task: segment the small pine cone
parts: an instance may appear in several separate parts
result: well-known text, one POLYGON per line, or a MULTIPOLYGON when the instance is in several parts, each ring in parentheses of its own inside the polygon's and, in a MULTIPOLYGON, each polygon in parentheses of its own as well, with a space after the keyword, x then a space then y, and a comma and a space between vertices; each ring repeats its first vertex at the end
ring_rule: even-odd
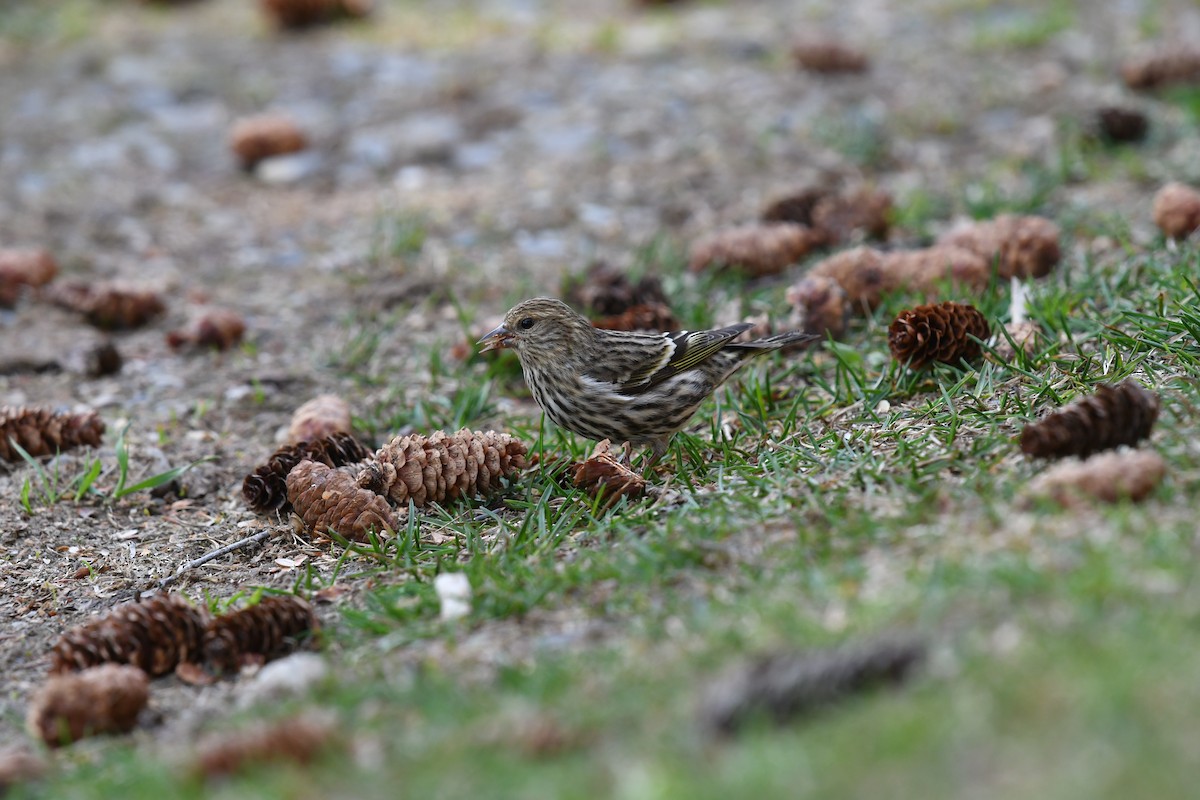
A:
POLYGON ((501 479, 510 478, 526 466, 527 445, 509 435, 493 431, 481 432, 462 429, 451 436, 440 430, 427 437, 417 434, 395 438, 376 452, 376 463, 361 476, 360 485, 370 487, 402 507, 411 501, 418 507, 431 503, 442 503, 464 496, 487 494, 499 488, 501 479))
POLYGON ((590 264, 581 281, 577 278, 575 285, 566 287, 565 294, 574 304, 592 314, 602 316, 613 316, 621 314, 633 307, 649 305, 668 305, 660 280, 655 276, 644 276, 636 282, 631 281, 626 273, 600 261, 590 264))
POLYGON ((940 283, 948 279, 962 289, 974 292, 986 287, 990 279, 990 267, 982 257, 960 247, 934 246, 929 248, 885 253, 868 247, 860 247, 840 252, 821 261, 808 272, 807 277, 832 279, 842 287, 852 307, 872 309, 878 306, 885 295, 906 288, 930 296, 940 283))
POLYGON ((217 674, 236 674, 244 662, 253 659, 269 660, 289 653, 307 640, 311 640, 318 629, 317 620, 309 603, 295 596, 273 596, 264 598, 255 605, 212 619, 204 632, 203 649, 205 665, 217 674))
POLYGON ((46 409, 4 406, 0 409, 0 461, 14 462, 20 459, 18 452, 11 446, 10 438, 32 456, 37 457, 51 455, 81 446, 99 446, 106 426, 95 412, 69 413, 59 413, 46 409))
POLYGON ((845 331, 849 309, 846 293, 838 282, 831 277, 815 276, 809 275, 788 289, 786 296, 787 300, 795 309, 801 318, 801 329, 808 333, 839 338, 845 331))
POLYGON ((692 245, 688 267, 694 272, 699 272, 708 267, 740 269, 753 278, 778 274, 824 243, 824 234, 802 225, 787 223, 755 224, 727 229, 702 238, 692 245))
POLYGON ((90 735, 105 733, 122 733, 132 730, 142 709, 147 705, 149 697, 149 682, 147 674, 138 667, 106 663, 75 674, 50 677, 32 698, 27 714, 27 727, 30 733, 52 747, 68 744, 90 735))
POLYGON ((44 295, 50 302, 72 311, 83 314, 91 324, 103 330, 121 330, 141 327, 164 312, 166 307, 160 295, 152 290, 130 286, 117 282, 90 283, 78 281, 55 284, 44 291, 44 295))
POLYGON ((335 468, 360 462, 372 456, 374 452, 349 433, 334 433, 315 440, 282 447, 275 451, 267 461, 245 477, 242 488, 243 498, 250 509, 258 513, 264 513, 285 509, 288 504, 286 479, 291 470, 302 461, 309 460, 335 468))
POLYGON ((950 302, 938 304, 923 305, 903 312, 889 325, 888 342, 893 358, 913 369, 921 369, 935 362, 957 364, 962 360, 973 361, 982 353, 980 341, 987 340, 989 328, 986 318, 974 306, 950 302))
POLYGON ((48 768, 47 761, 24 746, 10 746, 0 751, 0 797, 3 797, 8 789, 37 780, 44 775, 48 768))
POLYGON ((57 264, 48 251, 35 249, 0 248, 0 307, 12 307, 15 303, 22 286, 39 287, 49 283, 57 275, 57 264))
POLYGON ((299 29, 332 22, 342 17, 358 18, 368 15, 374 6, 372 0, 259 0, 260 10, 281 29, 299 29))
POLYGON ((194 607, 179 595, 165 594, 143 602, 126 603, 116 607, 105 616, 69 630, 61 636, 53 648, 51 672, 56 674, 74 671, 105 663, 131 664, 156 677, 172 671, 180 663, 192 660, 198 656, 208 615, 204 609, 194 607))
POLYGON ((1139 110, 1117 106, 1105 106, 1096 110, 1095 115, 1094 126, 1099 138, 1108 143, 1129 143, 1142 141, 1147 135, 1149 124, 1147 116, 1139 110))
POLYGON ((1048 274, 1057 264, 1061 257, 1059 242, 1060 230, 1056 224, 1042 217, 1002 214, 989 221, 972 223, 950 232, 939 239, 939 244, 957 246, 971 251, 996 264, 998 275, 1003 278, 1039 278, 1048 274))
POLYGON ((823 36, 802 39, 794 44, 791 49, 792 60, 798 68, 822 74, 847 73, 864 73, 869 67, 869 59, 863 51, 848 44, 828 37, 823 36))
POLYGON ((605 499, 605 509, 609 508, 624 496, 631 500, 641 497, 646 492, 646 480, 623 464, 611 452, 611 442, 606 439, 599 442, 589 458, 572 468, 572 481, 575 486, 588 492, 591 496, 605 499))
POLYGON ((210 734, 197 745, 195 759, 191 768, 192 774, 204 779, 219 779, 263 764, 309 764, 323 752, 330 749, 339 739, 336 725, 331 720, 309 713, 271 722, 261 722, 239 731, 210 734))
POLYGON ((1200 192, 1182 183, 1174 182, 1165 185, 1156 194, 1153 201, 1153 216, 1156 224, 1165 236, 1176 239, 1182 239, 1189 236, 1200 227, 1200 192))
POLYGON ((924 660, 928 646, 919 639, 895 636, 874 641, 825 650, 775 653, 738 664, 710 684, 701 703, 701 721, 710 732, 720 735, 733 735, 746 724, 765 717, 781 725, 871 689, 904 683, 924 660))
POLYGON ((225 351, 239 344, 243 339, 246 329, 246 322, 240 313, 229 309, 210 308, 205 310, 193 319, 184 329, 171 331, 166 334, 166 342, 171 349, 176 350, 185 348, 204 349, 214 348, 220 351, 225 351))
POLYGON ((763 210, 760 219, 763 223, 791 223, 814 227, 813 213, 818 203, 832 195, 830 191, 820 187, 806 187, 773 199, 763 210))
POLYGON ((387 531, 395 531, 397 527, 392 511, 385 498, 370 490, 360 487, 353 474, 310 460, 301 461, 286 477, 287 499, 308 530, 322 535, 331 529, 340 536, 353 541, 367 541, 370 530, 380 535, 387 531))
POLYGON ((999 334, 993 337, 991 344, 999 361, 1006 364, 1015 360, 1017 352, 1022 352, 1027 356, 1032 354, 1037 347, 1040 331, 1040 325, 1032 320, 1007 323, 1004 327, 1005 334, 999 334))
POLYGON ((820 261, 807 272, 806 278, 831 279, 841 286, 849 303, 856 307, 861 306, 872 309, 879 305, 884 295, 900 288, 900 285, 886 269, 885 254, 873 248, 861 246, 839 252, 820 261))
POLYGON ((1047 497, 1063 507, 1089 507, 1096 501, 1115 503, 1123 499, 1139 502, 1147 497, 1160 483, 1166 472, 1166 463, 1160 455, 1154 452, 1137 450, 1096 454, 1082 461, 1067 461, 1056 465, 1038 476, 1029 484, 1027 498, 1047 497))
POLYGON ((862 188, 851 194, 825 197, 817 202, 812 211, 812 227, 824 233, 828 242, 835 243, 849 240, 859 231, 868 238, 882 240, 887 238, 893 205, 891 196, 886 192, 862 188))
POLYGON ((679 330, 680 326, 670 309, 665 304, 653 303, 630 307, 620 314, 604 317, 593 321, 593 326, 600 329, 624 331, 642 331, 665 332, 679 330))
POLYGON ((1022 431, 1020 441, 1022 452, 1030 456, 1044 458, 1057 458, 1075 455, 1084 458, 1094 453, 1124 445, 1133 446, 1149 435, 1161 409, 1158 395, 1148 391, 1130 378, 1115 387, 1100 383, 1095 393, 1072 404, 1038 422, 1028 424, 1022 431))
POLYGON ((1127 86, 1133 89, 1154 89, 1173 84, 1200 82, 1200 49, 1193 45, 1177 45, 1165 47, 1161 45, 1145 53, 1128 59, 1121 67, 1122 78, 1127 86))
POLYGON ((121 371, 123 364, 123 359, 118 349, 113 341, 107 338, 89 347, 82 353, 81 362, 82 371, 90 377, 96 378, 116 374, 121 371))
POLYGON ((308 138, 291 118, 281 114, 269 113, 239 119, 233 124, 229 136, 229 147, 244 169, 250 170, 261 160, 271 157, 301 151, 308 147, 308 138))
POLYGON ((294 411, 289 425, 288 438, 289 443, 312 442, 339 433, 348 434, 352 431, 351 411, 348 402, 335 394, 322 394, 307 401, 294 411))

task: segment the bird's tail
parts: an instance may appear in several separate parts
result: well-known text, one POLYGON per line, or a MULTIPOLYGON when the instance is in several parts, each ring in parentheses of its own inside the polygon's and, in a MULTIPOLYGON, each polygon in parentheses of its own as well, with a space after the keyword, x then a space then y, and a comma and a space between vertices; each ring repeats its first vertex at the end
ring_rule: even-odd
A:
POLYGON ((747 356, 783 349, 792 350, 799 349, 821 339, 821 336, 800 331, 791 331, 747 342, 727 345, 726 349, 740 350, 745 351, 747 356))

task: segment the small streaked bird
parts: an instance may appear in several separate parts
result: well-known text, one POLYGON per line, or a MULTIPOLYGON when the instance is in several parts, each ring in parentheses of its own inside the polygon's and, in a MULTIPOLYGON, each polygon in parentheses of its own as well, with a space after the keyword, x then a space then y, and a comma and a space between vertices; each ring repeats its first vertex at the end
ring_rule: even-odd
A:
POLYGON ((671 437, 688 422, 702 402, 752 357, 820 337, 795 331, 749 342, 732 342, 737 336, 753 326, 747 322, 715 330, 655 334, 600 330, 558 299, 536 298, 521 302, 508 311, 502 325, 480 339, 481 352, 507 347, 516 351, 526 381, 537 403, 556 425, 589 438, 652 448, 650 467, 665 454, 671 437))

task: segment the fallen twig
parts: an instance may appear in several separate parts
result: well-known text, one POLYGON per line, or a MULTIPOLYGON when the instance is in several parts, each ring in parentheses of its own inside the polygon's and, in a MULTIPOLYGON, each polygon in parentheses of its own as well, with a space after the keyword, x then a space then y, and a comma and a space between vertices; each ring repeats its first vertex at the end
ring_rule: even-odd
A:
POLYGON ((184 564, 173 574, 161 580, 156 586, 156 590, 161 591, 177 581, 183 574, 208 562, 227 554, 264 540, 271 536, 272 531, 268 529, 229 544, 222 546, 184 564))

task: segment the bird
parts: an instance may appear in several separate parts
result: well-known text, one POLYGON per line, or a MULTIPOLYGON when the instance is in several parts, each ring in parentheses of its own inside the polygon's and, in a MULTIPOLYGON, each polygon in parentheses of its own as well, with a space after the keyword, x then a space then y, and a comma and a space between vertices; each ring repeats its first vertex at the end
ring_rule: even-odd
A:
POLYGON ((800 345, 820 337, 796 330, 744 343, 733 340, 753 326, 747 322, 712 330, 666 332, 662 334, 600 330, 565 303, 554 298, 538 297, 518 303, 506 313, 502 324, 479 339, 480 352, 505 348, 514 350, 534 399, 549 418, 560 427, 590 439, 624 443, 627 461, 632 447, 649 447, 652 453, 644 468, 652 468, 668 450, 670 440, 693 416, 703 401, 750 359, 790 345, 800 345))

